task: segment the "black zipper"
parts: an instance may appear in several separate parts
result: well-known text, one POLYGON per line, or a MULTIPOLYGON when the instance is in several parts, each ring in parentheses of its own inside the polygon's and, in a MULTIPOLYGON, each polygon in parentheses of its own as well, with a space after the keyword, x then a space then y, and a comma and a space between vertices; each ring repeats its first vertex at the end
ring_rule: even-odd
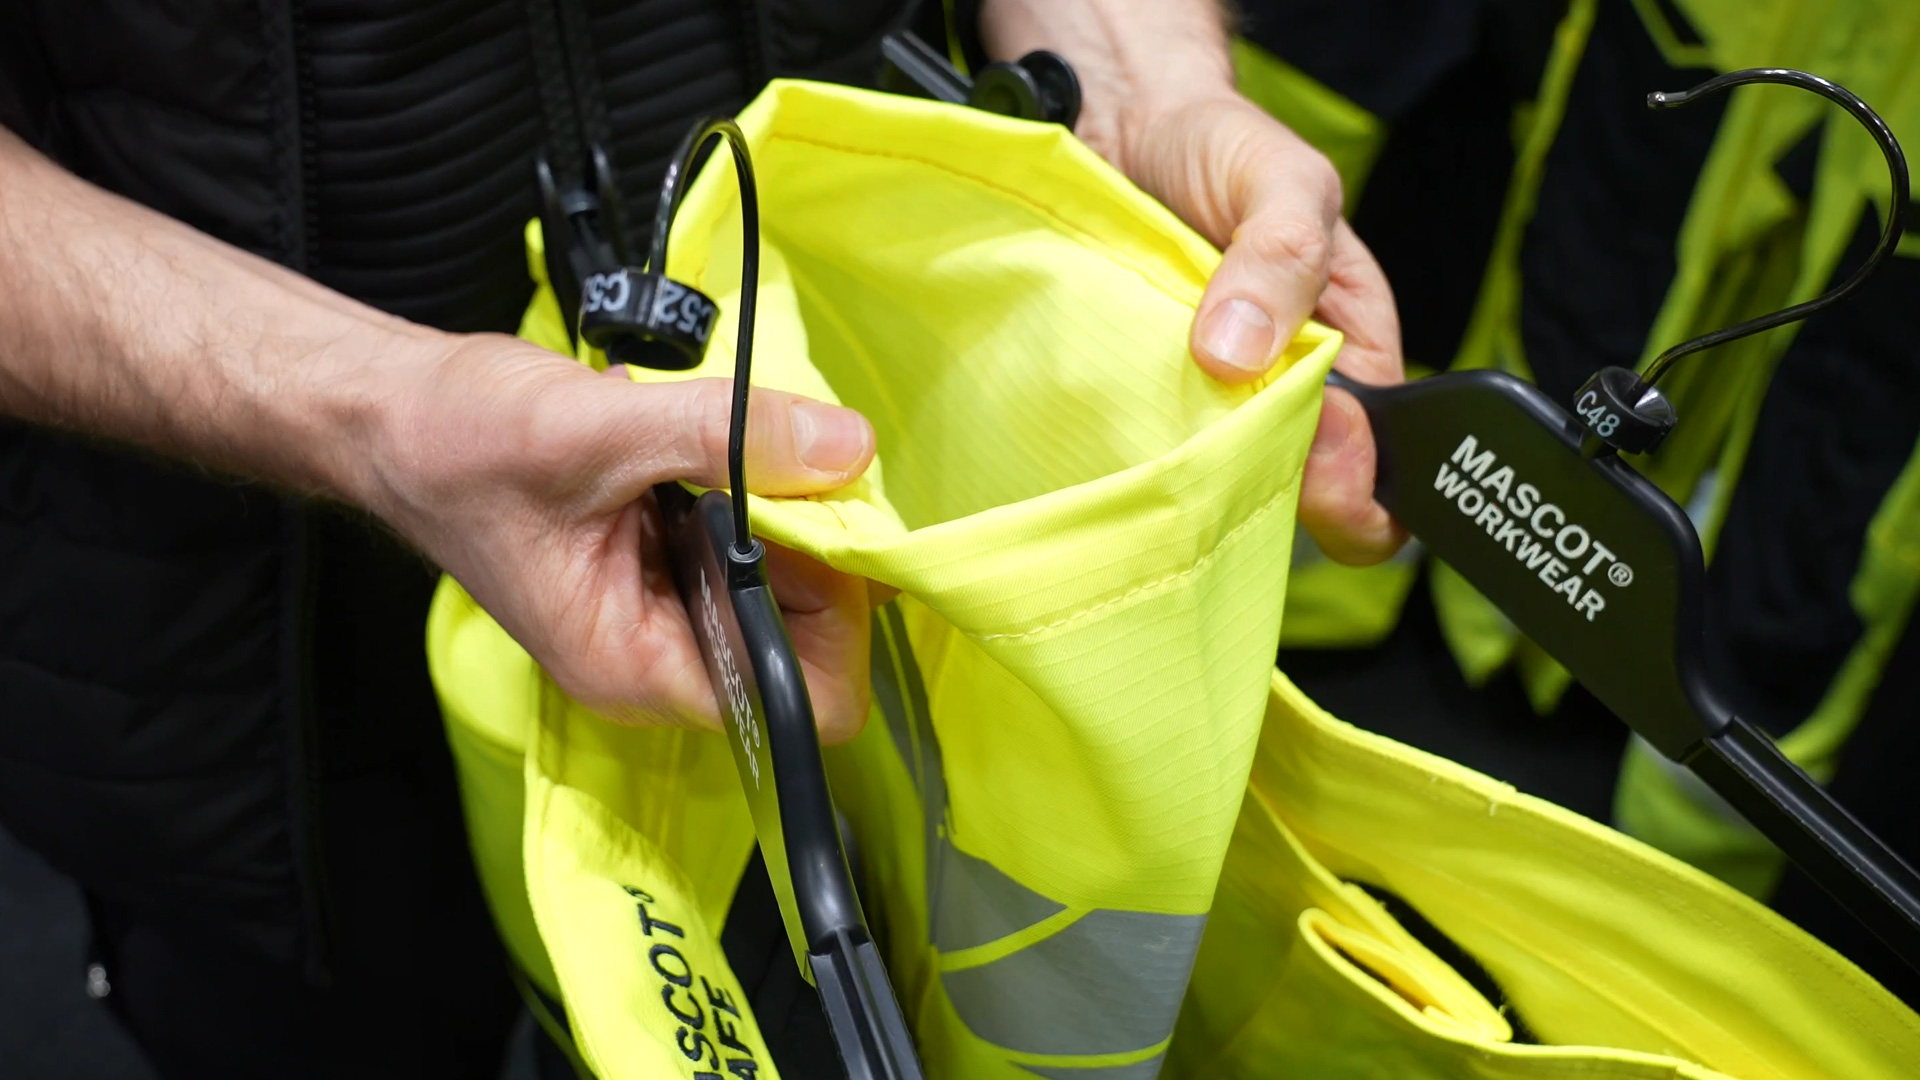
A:
MULTIPOLYGON (((292 867, 300 897, 306 973, 310 982, 323 986, 331 983, 332 940, 335 936, 323 849, 321 813, 321 751, 313 667, 313 609, 316 598, 316 537, 310 505, 299 496, 281 499, 283 612, 281 660, 289 717, 286 753, 292 867)), ((312 277, 320 262, 317 192, 317 128, 311 47, 303 0, 291 0, 286 9, 292 69, 294 175, 298 184, 296 250, 289 253, 293 268, 312 277)))
POLYGON ((294 62, 295 85, 299 138, 300 208, 303 250, 301 271, 312 277, 319 267, 319 215, 316 201, 317 179, 317 125, 314 102, 315 96, 310 39, 306 22, 304 0, 291 0, 289 6, 290 32, 294 62))
POLYGON ((740 0, 740 9, 742 20, 742 61, 748 89, 748 100, 756 96, 767 80, 766 63, 766 43, 760 19, 759 5, 753 0, 740 0))

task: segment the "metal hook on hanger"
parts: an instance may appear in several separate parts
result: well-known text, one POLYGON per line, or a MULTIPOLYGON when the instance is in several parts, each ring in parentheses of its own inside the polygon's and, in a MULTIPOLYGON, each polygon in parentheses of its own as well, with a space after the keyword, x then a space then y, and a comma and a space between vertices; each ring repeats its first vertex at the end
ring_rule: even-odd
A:
POLYGON ((1686 91, 1650 93, 1646 101, 1651 109, 1675 108, 1735 86, 1759 83, 1783 84, 1813 92, 1841 106, 1868 130, 1884 155, 1891 175, 1891 194, 1884 232, 1872 254, 1847 280, 1811 300, 1685 341, 1662 352, 1648 367, 1641 380, 1646 387, 1655 386, 1680 358, 1803 319, 1844 299, 1857 289, 1894 251, 1903 235, 1910 195, 1908 166, 1903 152, 1885 120, 1855 94, 1828 80, 1803 71, 1779 68, 1751 68, 1722 74, 1686 91))

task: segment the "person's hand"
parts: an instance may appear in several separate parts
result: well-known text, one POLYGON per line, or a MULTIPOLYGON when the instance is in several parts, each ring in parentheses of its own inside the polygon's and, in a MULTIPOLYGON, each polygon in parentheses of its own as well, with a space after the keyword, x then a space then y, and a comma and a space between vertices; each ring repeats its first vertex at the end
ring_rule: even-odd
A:
MULTIPOLYGON (((568 694, 618 722, 720 727, 717 704, 664 554, 662 524, 649 489, 661 481, 725 487, 730 382, 711 379, 659 385, 633 384, 619 367, 600 375, 564 357, 510 338, 481 335, 459 338, 426 363, 389 368, 402 379, 374 447, 362 501, 447 570, 545 669, 568 694)), ((768 546, 769 573, 803 668, 823 739, 838 743, 858 732, 868 713, 869 615, 866 585, 793 552, 768 546)), ((834 489, 861 475, 874 454, 874 431, 857 412, 779 392, 755 389, 748 415, 747 477, 758 494, 802 495, 834 489)))
MULTIPOLYGON (((645 387, 506 336, 445 334, 386 315, 74 177, 0 128, 0 285, 14 302, 0 306, 0 415, 123 441, 218 469, 356 505, 380 517, 453 576, 573 697, 622 722, 719 726, 717 704, 666 563, 650 490, 658 481, 727 486, 728 386, 714 380, 645 387), (114 303, 99 303, 98 282, 112 283, 114 303)), ((769 549, 768 565, 825 739, 851 738, 867 717, 869 616, 866 585, 788 551, 769 549)), ((754 491, 798 496, 840 487, 863 473, 876 449, 873 429, 855 412, 773 391, 755 391, 749 415, 746 470, 754 491)))
MULTIPOLYGON (((1341 215, 1341 181, 1326 158, 1251 102, 1229 92, 1140 117, 1126 127, 1116 165, 1225 251, 1197 310, 1190 341, 1194 360, 1223 382, 1245 382, 1261 377, 1311 316, 1343 332, 1345 339, 1336 367, 1363 384, 1388 385, 1404 380, 1397 314, 1391 290, 1377 262, 1341 215)), ((1374 499, 1375 449, 1367 416, 1352 394, 1328 388, 1303 480, 1298 518, 1324 552, 1338 561, 1360 565, 1381 561, 1403 544, 1405 532, 1374 499)))
MULTIPOLYGON (((1262 377, 1309 317, 1316 317, 1346 334, 1337 367, 1361 383, 1390 384, 1403 380, 1398 321, 1390 289, 1377 263, 1341 215, 1341 182, 1325 157, 1234 90, 1222 5, 1215 0, 983 0, 980 28, 994 58, 1013 60, 1034 49, 1052 49, 1074 65, 1084 93, 1076 134, 1225 252, 1198 308, 1190 343, 1195 362, 1224 382, 1248 382, 1262 377)), ((1376 457, 1370 427, 1358 401, 1345 392, 1328 390, 1302 485, 1298 518, 1328 556, 1361 565, 1386 559, 1404 542, 1405 533, 1372 497, 1376 457)))

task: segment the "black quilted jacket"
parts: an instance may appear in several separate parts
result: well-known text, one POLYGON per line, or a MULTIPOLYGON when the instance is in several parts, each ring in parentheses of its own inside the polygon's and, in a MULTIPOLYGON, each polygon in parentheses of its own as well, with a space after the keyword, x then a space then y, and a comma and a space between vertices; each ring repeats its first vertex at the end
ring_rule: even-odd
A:
MULTIPOLYGON (((325 967, 318 801, 362 770, 438 738, 419 633, 432 575, 366 523, 262 488, 28 426, 0 422, 0 820, 101 898, 224 928, 270 956, 325 967)), ((586 60, 605 106, 613 159, 629 205, 643 205, 671 147, 695 114, 738 109, 766 78, 789 75, 868 83, 878 61, 878 37, 899 22, 899 0, 459 0, 199 0, 20 0, 0 7, 0 119, 83 177, 394 313, 451 330, 512 330, 531 291, 519 233, 538 208, 531 161, 549 128, 534 75, 528 20, 562 10, 585 18, 586 60)))

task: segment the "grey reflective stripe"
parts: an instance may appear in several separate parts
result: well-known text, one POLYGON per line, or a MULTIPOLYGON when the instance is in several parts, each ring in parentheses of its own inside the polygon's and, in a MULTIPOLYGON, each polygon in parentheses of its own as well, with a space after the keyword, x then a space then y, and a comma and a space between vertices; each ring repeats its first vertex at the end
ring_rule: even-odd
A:
POLYGON ((884 613, 877 612, 872 616, 870 680, 875 704, 880 708, 900 757, 910 773, 917 789, 924 789, 919 775, 919 758, 899 674, 895 668, 896 654, 890 639, 890 629, 884 613))
MULTIPOLYGON (((1088 912, 1055 933, 990 962, 940 976, 957 1014, 975 1035, 1012 1051, 1051 1055, 1097 1055, 1147 1051, 1171 1037, 1206 918, 1100 909, 1088 912)), ((898 604, 887 604, 873 615, 871 686, 895 746, 918 788, 923 810, 932 942, 943 955, 990 944, 1064 911, 1065 906, 1019 883, 990 863, 956 849, 946 838, 947 791, 941 754, 932 723, 925 688, 898 604)), ((1041 1077, 1093 1080, 1151 1080, 1159 1074, 1160 1055, 1131 1065, 1082 1068, 1022 1065, 1041 1077)))
POLYGON ((958 1015, 976 1035, 1011 1050, 1039 1054, 1088 1055, 1150 1049, 1172 1034, 1206 918, 1096 909, 1052 935, 985 965, 942 973, 943 984, 958 1015))
POLYGON ((943 830, 947 804, 943 764, 930 717, 924 685, 897 602, 888 604, 873 615, 871 679, 876 701, 881 705, 897 748, 920 793, 924 817, 924 847, 927 869, 926 895, 930 904, 937 904, 944 861, 939 855, 948 847, 943 830))
POLYGON ((1022 1069, 1052 1080, 1154 1080, 1158 1075, 1164 1055, 1156 1055, 1142 1061, 1127 1065, 1081 1068, 1029 1065, 1021 1065, 1022 1069))
POLYGON ((940 892, 934 901, 933 943, 945 954, 996 941, 1064 910, 1065 906, 1016 882, 990 863, 960 851, 949 843, 942 843, 938 856, 942 863, 939 879, 940 892))

